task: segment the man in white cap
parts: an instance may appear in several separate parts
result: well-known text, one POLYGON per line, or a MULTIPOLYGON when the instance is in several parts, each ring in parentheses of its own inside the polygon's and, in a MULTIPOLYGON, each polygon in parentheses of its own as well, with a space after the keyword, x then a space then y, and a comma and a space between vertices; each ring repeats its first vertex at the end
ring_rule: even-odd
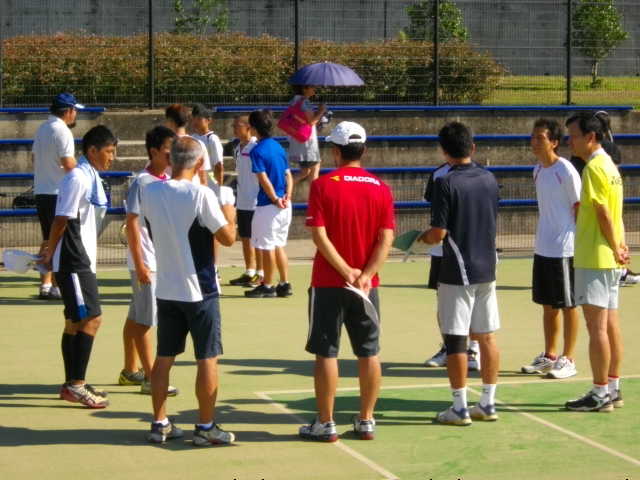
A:
POLYGON ((380 332, 377 272, 387 258, 393 239, 394 225, 393 199, 389 188, 380 179, 361 168, 361 159, 365 152, 366 132, 360 125, 350 122, 341 122, 326 140, 332 143, 337 170, 320 177, 311 184, 306 224, 311 229, 312 237, 317 249, 312 272, 309 313, 310 317, 307 351, 316 355, 314 378, 318 415, 309 425, 300 427, 299 434, 304 438, 333 443, 338 437, 333 414, 338 375, 337 358, 342 324, 347 328, 353 351, 358 358, 361 400, 360 412, 353 417, 353 429, 359 439, 369 440, 374 438, 375 421, 373 413, 380 385, 381 369, 378 357, 380 332))
MULTIPOLYGON (((74 127, 77 109, 85 108, 69 93, 61 93, 54 99, 50 108, 51 114, 46 122, 39 127, 35 134, 32 150, 31 160, 34 165, 34 191, 37 211, 41 227, 43 238, 42 248, 47 247, 51 226, 54 220, 57 198, 60 183, 66 174, 76 166, 74 139, 70 129, 74 127)), ((41 283, 39 294, 40 299, 62 300, 54 276, 50 272, 41 276, 41 283)))

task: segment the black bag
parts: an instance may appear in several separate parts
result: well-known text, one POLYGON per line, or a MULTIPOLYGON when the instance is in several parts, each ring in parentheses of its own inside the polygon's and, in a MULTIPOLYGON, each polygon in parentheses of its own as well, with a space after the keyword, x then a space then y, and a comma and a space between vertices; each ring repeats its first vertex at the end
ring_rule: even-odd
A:
POLYGON ((36 207, 34 190, 32 186, 30 189, 15 196, 12 203, 12 208, 36 208, 36 207))

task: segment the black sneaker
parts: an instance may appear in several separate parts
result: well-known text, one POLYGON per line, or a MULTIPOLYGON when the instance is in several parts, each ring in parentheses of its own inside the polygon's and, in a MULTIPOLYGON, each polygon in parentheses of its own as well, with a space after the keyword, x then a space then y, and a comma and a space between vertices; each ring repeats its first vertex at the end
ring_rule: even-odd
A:
POLYGON ((151 424, 151 428, 148 441, 151 443, 162 443, 167 440, 181 437, 183 435, 183 431, 174 424, 173 421, 174 420, 171 416, 169 419, 169 423, 165 428, 162 424, 153 422, 151 424))
POLYGON ((273 298, 277 296, 276 289, 272 286, 268 287, 262 284, 252 290, 244 292, 244 296, 251 298, 273 298))
POLYGON ((597 396, 593 391, 589 391, 588 393, 574 400, 569 401, 565 403, 565 408, 572 411, 595 412, 603 412, 608 413, 613 411, 613 405, 611 399, 611 395, 608 394, 604 397, 597 396))
POLYGON ((229 284, 235 286, 243 285, 246 283, 250 282, 252 278, 253 277, 249 275, 245 273, 246 274, 243 274, 239 277, 235 279, 229 280, 229 284))
POLYGON ((283 285, 278 284, 275 288, 275 291, 278 297, 284 297, 291 296, 293 292, 292 291, 290 283, 286 283, 283 285))

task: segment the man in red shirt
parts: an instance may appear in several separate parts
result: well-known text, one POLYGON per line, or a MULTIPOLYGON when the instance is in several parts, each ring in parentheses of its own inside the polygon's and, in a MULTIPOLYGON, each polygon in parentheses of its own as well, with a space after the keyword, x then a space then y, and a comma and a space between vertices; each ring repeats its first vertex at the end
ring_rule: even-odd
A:
POLYGON ((337 358, 342 324, 346 327, 354 353, 358 358, 361 399, 360 413, 353 416, 353 428, 359 439, 373 439, 375 426, 373 411, 379 391, 381 375, 378 340, 380 331, 377 272, 387 258, 393 239, 394 223, 393 200, 390 190, 380 179, 361 168, 361 158, 365 152, 366 132, 360 125, 350 122, 341 122, 326 140, 332 143, 334 159, 338 169, 315 180, 311 185, 306 224, 310 228, 317 251, 313 265, 309 306, 310 324, 306 350, 316 355, 314 378, 318 415, 309 425, 300 427, 300 437, 333 443, 338 437, 333 417, 334 402, 338 379, 338 367, 337 358))

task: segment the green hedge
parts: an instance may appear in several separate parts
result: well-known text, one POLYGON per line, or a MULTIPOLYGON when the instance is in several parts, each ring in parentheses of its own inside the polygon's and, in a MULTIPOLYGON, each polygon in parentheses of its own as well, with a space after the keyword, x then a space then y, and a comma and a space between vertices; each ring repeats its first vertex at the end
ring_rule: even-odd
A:
MULTIPOLYGON (((4 104, 18 106, 47 105, 51 97, 61 91, 71 91, 85 104, 107 106, 146 106, 148 102, 148 36, 118 37, 63 33, 52 36, 34 35, 9 38, 3 41, 4 104)), ((203 101, 218 105, 283 103, 290 97, 287 80, 293 71, 294 44, 288 40, 269 36, 251 37, 241 34, 219 34, 211 36, 180 35, 164 33, 155 37, 155 95, 158 106, 177 101, 188 103, 203 101)), ((301 44, 301 64, 325 61, 347 64, 362 77, 366 85, 359 87, 321 89, 322 100, 335 104, 400 104, 409 103, 430 104, 433 99, 433 47, 431 43, 396 39, 388 41, 353 43, 339 43, 310 39, 301 44)), ((508 71, 488 53, 475 51, 472 45, 457 42, 440 47, 440 99, 443 104, 481 104, 501 82, 508 71)))

